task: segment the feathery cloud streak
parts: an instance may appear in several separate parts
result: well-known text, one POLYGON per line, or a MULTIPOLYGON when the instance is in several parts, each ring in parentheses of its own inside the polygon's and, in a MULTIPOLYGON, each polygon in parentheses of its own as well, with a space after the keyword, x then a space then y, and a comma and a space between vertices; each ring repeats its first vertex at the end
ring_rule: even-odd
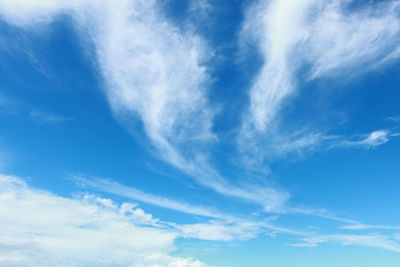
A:
POLYGON ((137 131, 137 123, 131 123, 140 119, 146 134, 162 159, 181 170, 201 184, 223 195, 239 198, 265 206, 267 210, 277 209, 287 201, 289 195, 269 187, 234 185, 218 173, 207 161, 206 148, 218 139, 211 129, 214 112, 207 100, 207 73, 204 63, 208 49, 204 41, 189 31, 183 32, 169 22, 160 11, 156 1, 128 0, 111 2, 87 0, 83 1, 34 1, 26 0, 21 2, 3 1, 0 5, 0 14, 7 22, 21 27, 30 28, 48 23, 61 13, 71 14, 83 37, 94 44, 97 63, 105 79, 105 91, 115 117, 131 132, 137 131))
MULTIPOLYGON (((256 43, 264 61, 263 65, 255 79, 249 93, 250 103, 244 114, 241 130, 238 139, 238 146, 245 158, 244 162, 255 170, 266 164, 265 160, 295 152, 300 154, 305 150, 312 150, 326 139, 320 131, 307 128, 286 132, 282 127, 280 113, 284 104, 297 92, 300 72, 306 83, 310 81, 323 78, 327 79, 336 77, 340 74, 347 80, 386 65, 399 57, 400 25, 400 1, 387 1, 379 3, 370 3, 353 11, 350 6, 352 1, 343 0, 327 1, 305 0, 288 0, 272 1, 260 0, 253 4, 247 11, 241 34, 242 43, 256 43)), ((354 145, 360 147, 373 147, 380 144, 386 140, 381 133, 381 139, 367 140, 362 144, 354 145)))
POLYGON ((293 1, 285 0, 281 1, 259 1, 248 10, 246 21, 243 28, 243 37, 257 41, 265 62, 250 92, 251 104, 248 112, 250 120, 245 122, 245 127, 264 133, 279 110, 283 100, 292 94, 296 88, 296 73, 303 67, 308 67, 307 76, 309 80, 335 75, 347 71, 357 74, 367 71, 389 57, 395 57, 393 53, 399 49, 398 43, 400 36, 399 1, 391 1, 378 4, 373 4, 356 11, 349 10, 349 1, 337 0, 333 1, 298 0, 293 1))
POLYGON ((395 239, 385 236, 377 234, 353 235, 338 234, 334 235, 316 236, 312 237, 303 239, 304 243, 299 243, 289 244, 290 246, 301 247, 315 247, 321 244, 330 242, 337 243, 344 245, 354 245, 370 247, 385 249, 391 251, 395 252, 400 253, 400 245, 395 239))
POLYGON ((76 182, 79 186, 86 187, 100 191, 110 193, 128 198, 134 200, 139 201, 161 207, 185 213, 207 217, 223 219, 229 219, 230 216, 222 214, 214 210, 204 207, 191 205, 186 203, 179 202, 168 198, 158 196, 141 191, 135 188, 125 186, 119 183, 107 179, 88 177, 80 175, 70 175, 70 179, 76 182))

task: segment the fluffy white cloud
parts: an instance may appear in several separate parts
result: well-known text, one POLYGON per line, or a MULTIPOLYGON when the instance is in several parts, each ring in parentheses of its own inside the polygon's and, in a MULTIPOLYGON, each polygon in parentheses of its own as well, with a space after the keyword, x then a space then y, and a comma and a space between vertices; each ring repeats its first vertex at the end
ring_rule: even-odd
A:
POLYGON ((158 222, 148 214, 128 203, 119 206, 110 200, 87 196, 76 199, 65 198, 31 188, 18 178, 11 176, 0 175, 0 239, 0 266, 24 266, 28 265, 43 266, 96 266, 100 265, 121 266, 205 266, 201 262, 187 258, 172 257, 167 254, 174 249, 174 241, 177 237, 176 233, 170 230, 147 226, 140 226, 143 224, 150 225, 158 222))

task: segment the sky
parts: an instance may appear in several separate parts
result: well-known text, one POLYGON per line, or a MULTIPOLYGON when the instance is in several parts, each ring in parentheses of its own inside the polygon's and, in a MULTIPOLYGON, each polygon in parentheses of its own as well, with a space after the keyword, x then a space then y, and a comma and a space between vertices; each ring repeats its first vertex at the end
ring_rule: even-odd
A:
POLYGON ((240 267, 399 267, 400 258, 400 1, 299 0, 1 0, 0 5, 0 266, 149 266, 192 267, 203 266, 240 267))

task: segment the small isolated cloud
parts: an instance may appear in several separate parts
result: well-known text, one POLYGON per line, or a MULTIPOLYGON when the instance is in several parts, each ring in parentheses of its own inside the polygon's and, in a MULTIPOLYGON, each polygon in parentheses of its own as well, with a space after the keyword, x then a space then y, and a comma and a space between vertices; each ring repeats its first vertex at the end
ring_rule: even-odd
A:
POLYGON ((199 261, 188 258, 171 257, 168 253, 174 250, 174 241, 179 235, 170 230, 153 227, 145 227, 140 224, 152 224, 156 222, 150 215, 130 204, 117 205, 108 199, 103 199, 85 195, 77 199, 56 196, 45 191, 41 191, 31 188, 20 179, 12 176, 0 175, 0 265, 9 266, 58 266, 62 265, 75 266, 97 266, 101 265, 114 266, 174 266, 178 267, 185 266, 189 267, 206 266, 199 261))
POLYGON ((375 148, 388 142, 391 136, 389 131, 385 130, 377 130, 379 131, 374 131, 369 134, 363 138, 358 140, 348 140, 340 141, 335 145, 339 146, 356 147, 367 148, 367 149, 371 148, 375 148))

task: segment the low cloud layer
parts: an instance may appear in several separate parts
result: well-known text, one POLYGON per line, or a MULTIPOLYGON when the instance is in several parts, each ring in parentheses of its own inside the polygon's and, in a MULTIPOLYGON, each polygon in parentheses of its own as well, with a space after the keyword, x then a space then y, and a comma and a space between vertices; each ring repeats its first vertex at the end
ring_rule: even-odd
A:
POLYGON ((167 254, 174 250, 174 242, 178 235, 171 230, 142 226, 155 223, 151 216, 133 205, 128 203, 118 205, 109 200, 86 195, 74 199, 57 196, 44 191, 37 190, 30 187, 17 177, 0 175, 0 230, 1 234, 0 243, 0 265, 9 266, 24 266, 28 265, 43 266, 96 266, 100 265, 121 266, 206 266, 201 262, 187 258, 172 257, 167 254))

